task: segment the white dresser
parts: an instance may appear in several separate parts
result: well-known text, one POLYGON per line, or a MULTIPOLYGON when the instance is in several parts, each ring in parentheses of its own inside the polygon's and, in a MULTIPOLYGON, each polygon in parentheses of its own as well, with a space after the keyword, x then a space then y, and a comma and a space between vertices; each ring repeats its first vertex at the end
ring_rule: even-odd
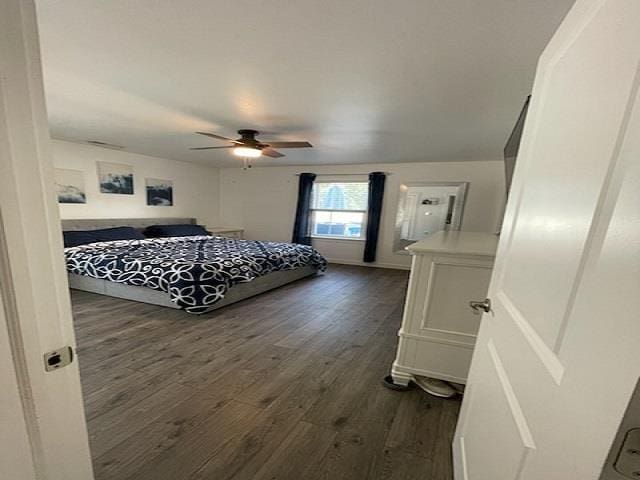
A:
POLYGON ((392 380, 399 385, 405 385, 417 375, 465 384, 481 316, 469 307, 469 301, 483 301, 486 297, 492 271, 498 238, 495 234, 457 231, 441 231, 407 247, 412 257, 412 266, 396 358, 392 368, 392 380))

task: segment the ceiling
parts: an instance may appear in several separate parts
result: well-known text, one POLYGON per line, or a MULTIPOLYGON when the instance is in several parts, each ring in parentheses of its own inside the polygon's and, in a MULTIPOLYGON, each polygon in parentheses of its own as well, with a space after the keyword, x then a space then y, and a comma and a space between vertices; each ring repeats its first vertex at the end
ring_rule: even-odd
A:
POLYGON ((125 146, 127 151, 218 166, 240 166, 240 160, 226 151, 188 151, 189 147, 225 144, 193 133, 199 129, 235 138, 238 128, 252 128, 265 132, 260 139, 309 140, 316 148, 284 151, 286 158, 256 160, 256 164, 283 165, 476 160, 501 159, 501 151, 532 84, 537 58, 571 5, 573 0, 324 0, 178 0, 37 0, 47 103, 53 137, 78 142, 96 140, 125 146))

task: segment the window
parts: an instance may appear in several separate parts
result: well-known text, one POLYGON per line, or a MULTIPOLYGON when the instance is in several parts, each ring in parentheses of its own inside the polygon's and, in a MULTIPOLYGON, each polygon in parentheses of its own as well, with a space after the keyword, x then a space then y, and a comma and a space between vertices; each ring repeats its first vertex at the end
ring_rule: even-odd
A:
POLYGON ((368 182, 315 182, 313 187, 311 208, 312 212, 312 236, 354 239, 364 239, 368 198, 368 182))

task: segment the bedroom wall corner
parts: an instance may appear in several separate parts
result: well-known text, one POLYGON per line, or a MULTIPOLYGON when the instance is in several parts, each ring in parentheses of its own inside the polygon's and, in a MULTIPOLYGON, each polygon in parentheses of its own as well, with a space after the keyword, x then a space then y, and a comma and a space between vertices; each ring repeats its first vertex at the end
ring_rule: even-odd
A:
POLYGON ((61 219, 100 218, 130 218, 195 217, 199 223, 210 226, 218 225, 220 218, 220 177, 218 168, 186 162, 108 149, 54 139, 52 143, 53 165, 58 168, 83 171, 84 186, 88 202, 84 204, 59 204, 61 219), (129 165, 133 167, 134 175, 134 195, 100 193, 97 172, 97 162, 105 162, 129 165), (168 180, 173 181, 173 206, 148 206, 146 199, 145 178, 168 180))

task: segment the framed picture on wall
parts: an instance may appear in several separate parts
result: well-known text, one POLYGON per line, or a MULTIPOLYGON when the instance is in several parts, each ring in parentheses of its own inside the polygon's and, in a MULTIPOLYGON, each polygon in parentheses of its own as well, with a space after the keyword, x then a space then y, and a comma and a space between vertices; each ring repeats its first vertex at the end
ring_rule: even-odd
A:
POLYGON ((147 205, 154 206, 173 206, 173 182, 170 180, 166 180, 147 178, 146 181, 146 187, 147 205))
POLYGON ((84 174, 82 171, 67 169, 56 168, 54 175, 58 199, 58 203, 73 204, 86 204, 86 196, 84 182, 84 174))
POLYGON ((134 184, 133 167, 129 165, 104 162, 97 162, 100 193, 117 194, 123 194, 132 195, 134 192, 134 184))

